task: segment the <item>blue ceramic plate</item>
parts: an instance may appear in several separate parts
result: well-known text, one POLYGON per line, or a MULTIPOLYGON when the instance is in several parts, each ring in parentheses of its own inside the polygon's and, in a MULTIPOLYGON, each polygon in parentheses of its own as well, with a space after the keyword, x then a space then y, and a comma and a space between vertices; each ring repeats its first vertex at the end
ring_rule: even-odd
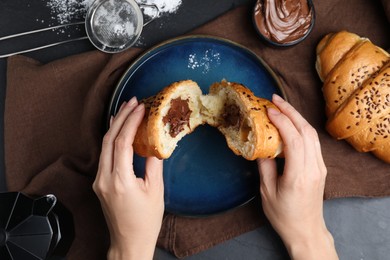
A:
MULTIPOLYGON (((188 36, 174 39, 163 43, 153 48, 145 53, 131 65, 118 84, 115 90, 111 101, 109 115, 115 115, 121 104, 134 96, 140 99, 154 95, 164 87, 176 81, 190 79, 198 83, 205 94, 210 85, 223 79, 244 84, 252 90, 257 96, 270 99, 273 93, 281 94, 280 85, 270 68, 256 55, 238 44, 219 38, 204 36, 188 36)), ((219 213, 244 204, 252 199, 258 192, 258 175, 256 162, 246 160, 236 155, 229 149, 223 136, 215 129, 209 126, 199 126, 194 132, 184 137, 179 143, 171 157, 164 162, 165 205, 166 211, 179 215, 194 216, 201 216, 219 213)), ((135 155, 134 164, 135 171, 138 176, 143 176, 145 159, 135 155)))

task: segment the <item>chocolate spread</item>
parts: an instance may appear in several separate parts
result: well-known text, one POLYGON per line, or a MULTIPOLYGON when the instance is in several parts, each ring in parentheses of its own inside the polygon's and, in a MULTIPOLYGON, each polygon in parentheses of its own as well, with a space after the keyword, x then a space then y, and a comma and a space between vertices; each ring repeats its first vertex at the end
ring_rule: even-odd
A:
POLYGON ((189 108, 189 104, 188 106, 189 99, 183 100, 181 98, 171 99, 170 105, 171 105, 169 110, 167 114, 163 118, 163 122, 165 126, 168 122, 170 125, 170 129, 169 134, 170 134, 172 138, 176 137, 180 132, 184 130, 184 126, 186 125, 190 128, 189 122, 190 116, 192 111, 189 108))
POLYGON ((223 115, 222 114, 224 121, 224 126, 227 127, 231 126, 235 127, 239 127, 241 122, 241 117, 240 110, 238 106, 234 104, 229 104, 231 105, 226 105, 223 115))
POLYGON ((275 42, 283 44, 289 43, 299 39, 306 35, 308 33, 313 17, 313 12, 310 8, 307 0, 258 0, 255 7, 254 19, 257 27, 260 33, 267 38, 275 42))

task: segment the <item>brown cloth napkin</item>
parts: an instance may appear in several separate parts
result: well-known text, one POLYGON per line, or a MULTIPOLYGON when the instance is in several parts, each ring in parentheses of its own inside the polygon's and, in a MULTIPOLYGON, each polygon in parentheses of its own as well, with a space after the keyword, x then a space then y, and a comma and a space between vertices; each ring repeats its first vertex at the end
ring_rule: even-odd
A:
MULTIPOLYGON (((75 239, 68 253, 68 259, 105 259, 109 238, 99 203, 91 188, 96 172, 108 103, 115 85, 127 67, 143 51, 135 48, 120 54, 109 55, 94 51, 66 58, 46 64, 21 56, 8 58, 7 88, 5 110, 5 158, 7 183, 10 191, 22 191, 28 194, 37 195, 52 193, 72 212, 75 224, 75 239)), ((323 153, 328 170, 325 194, 325 199, 350 196, 390 196, 390 167, 370 154, 358 153, 344 141, 335 141, 324 130, 325 119, 321 83, 314 68, 316 43, 327 33, 346 29, 369 38, 376 44, 384 48, 390 47, 389 26, 385 11, 390 18, 388 1, 371 1, 359 0, 349 1, 333 0, 329 1, 314 1, 316 12, 316 23, 313 31, 303 43, 287 49, 277 49, 266 46, 257 37, 251 22, 251 7, 240 7, 199 28, 191 33, 220 36, 237 42, 253 50, 267 62, 282 80, 288 99, 318 131, 321 140, 323 153)), ((181 258, 193 254, 260 226, 264 221, 259 201, 255 200, 245 206, 219 215, 202 218, 188 218, 166 214, 157 245, 181 258)))

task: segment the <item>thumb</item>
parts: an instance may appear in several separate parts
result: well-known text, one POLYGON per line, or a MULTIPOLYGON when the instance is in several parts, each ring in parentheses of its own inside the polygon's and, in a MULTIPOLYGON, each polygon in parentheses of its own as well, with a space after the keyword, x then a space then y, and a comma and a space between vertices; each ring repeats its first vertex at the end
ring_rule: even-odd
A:
POLYGON ((277 168, 275 159, 259 159, 257 160, 260 179, 260 189, 262 193, 265 192, 270 193, 272 194, 276 192, 277 182, 277 168))

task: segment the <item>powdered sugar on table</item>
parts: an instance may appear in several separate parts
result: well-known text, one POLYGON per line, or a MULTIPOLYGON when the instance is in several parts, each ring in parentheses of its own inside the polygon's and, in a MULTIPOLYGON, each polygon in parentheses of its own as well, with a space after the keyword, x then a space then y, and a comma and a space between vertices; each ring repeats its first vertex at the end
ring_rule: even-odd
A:
POLYGON ((65 24, 69 23, 73 20, 81 20, 85 18, 86 12, 91 5, 94 0, 48 0, 47 5, 51 11, 52 19, 57 21, 60 24, 65 24))
MULTIPOLYGON (((52 19, 57 21, 58 24, 66 24, 76 20, 80 20, 84 19, 87 11, 94 1, 95 0, 48 0, 47 5, 51 11, 52 19)), ((137 4, 154 5, 159 9, 159 16, 162 16, 166 14, 172 14, 176 12, 180 7, 182 3, 182 0, 136 0, 137 4)), ((155 11, 151 8, 144 8, 144 15, 151 16, 155 15, 155 11)))

